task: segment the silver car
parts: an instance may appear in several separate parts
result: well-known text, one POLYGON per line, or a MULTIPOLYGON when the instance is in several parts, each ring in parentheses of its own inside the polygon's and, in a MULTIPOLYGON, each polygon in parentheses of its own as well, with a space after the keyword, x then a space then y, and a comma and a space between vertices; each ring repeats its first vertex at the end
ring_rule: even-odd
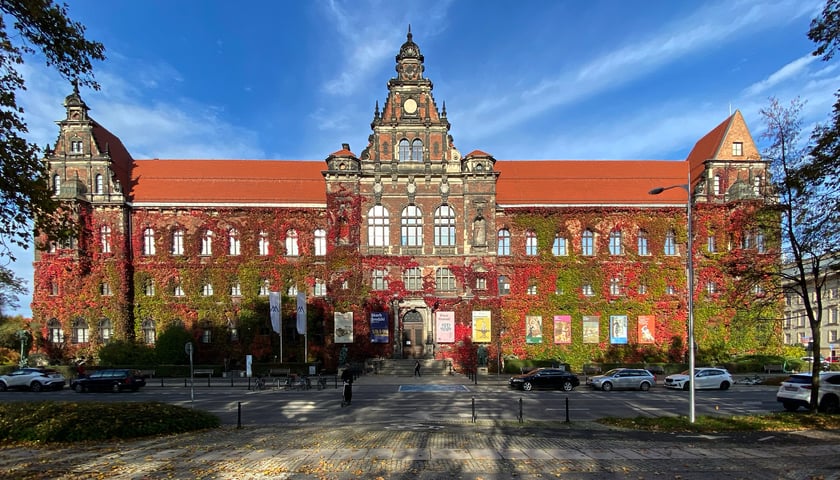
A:
POLYGON ((634 389, 646 391, 656 384, 655 376, 647 370, 643 369, 621 368, 617 368, 608 371, 602 375, 595 376, 590 379, 589 383, 592 388, 606 391, 610 391, 614 389, 634 389))
POLYGON ((39 368, 23 368, 14 371, 7 375, 0 376, 0 391, 4 391, 12 389, 21 389, 30 390, 34 392, 39 392, 43 390, 59 390, 64 387, 66 381, 63 375, 54 370, 39 368))

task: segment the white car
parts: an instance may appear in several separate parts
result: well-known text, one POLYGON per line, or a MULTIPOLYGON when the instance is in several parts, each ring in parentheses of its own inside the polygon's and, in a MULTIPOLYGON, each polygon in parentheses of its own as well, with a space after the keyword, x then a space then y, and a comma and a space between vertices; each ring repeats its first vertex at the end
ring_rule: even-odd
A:
MULTIPOLYGON (((695 389, 714 389, 727 390, 733 383, 732 375, 724 368, 707 367, 695 368, 694 382, 695 380, 695 389)), ((665 379, 664 386, 668 388, 687 390, 690 388, 690 378, 688 370, 678 374, 669 375, 665 379)))
POLYGON ((58 372, 54 370, 39 368, 23 368, 14 371, 7 375, 0 376, 0 391, 5 391, 11 389, 24 389, 39 392, 43 390, 61 390, 65 385, 66 381, 64 376, 58 372))
MULTIPOLYGON (((784 410, 794 412, 800 407, 809 408, 810 403, 812 378, 810 372, 793 375, 782 382, 777 393, 777 401, 782 403, 784 410)), ((821 372, 817 406, 820 412, 829 413, 840 413, 840 372, 821 372)))

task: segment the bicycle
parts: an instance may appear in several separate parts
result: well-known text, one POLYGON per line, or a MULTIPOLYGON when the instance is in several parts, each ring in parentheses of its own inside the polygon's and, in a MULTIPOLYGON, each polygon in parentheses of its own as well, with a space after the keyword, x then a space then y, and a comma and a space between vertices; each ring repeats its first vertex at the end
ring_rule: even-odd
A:
POLYGON ((254 385, 253 386, 253 390, 260 391, 265 389, 266 387, 266 383, 264 378, 262 377, 255 377, 254 385))
POLYGON ((761 377, 757 375, 755 375, 751 377, 745 377, 740 381, 735 383, 737 383, 747 385, 757 385, 762 383, 763 381, 761 377))

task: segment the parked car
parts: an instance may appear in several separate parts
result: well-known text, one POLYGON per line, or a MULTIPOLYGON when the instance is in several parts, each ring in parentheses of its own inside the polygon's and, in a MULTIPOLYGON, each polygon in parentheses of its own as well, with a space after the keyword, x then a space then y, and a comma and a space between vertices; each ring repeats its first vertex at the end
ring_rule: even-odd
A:
POLYGON ((637 389, 642 391, 646 391, 656 384, 655 376, 649 371, 644 369, 622 368, 617 368, 608 371, 602 375, 591 377, 589 383, 592 388, 608 391, 615 389, 637 389))
POLYGON ((571 391, 580 384, 579 378, 575 375, 565 370, 554 368, 538 368, 526 373, 509 378, 509 387, 529 391, 533 389, 561 389, 565 391, 571 391))
POLYGON ((64 388, 66 381, 64 376, 60 373, 54 370, 41 368, 21 368, 10 373, 10 374, 0 376, 0 391, 5 391, 11 389, 24 389, 39 392, 43 390, 60 390, 64 388))
MULTIPOLYGON (((729 372, 724 368, 710 367, 695 368, 694 380, 695 384, 695 389, 714 389, 727 390, 733 383, 733 379, 729 372)), ((668 375, 665 379, 664 386, 668 388, 687 390, 690 388, 690 380, 689 371, 687 370, 679 374, 668 375)))
POLYGON ((87 376, 74 379, 71 383, 71 388, 80 393, 92 391, 102 391, 119 392, 125 390, 137 391, 147 383, 140 371, 129 369, 106 369, 92 372, 87 376))
MULTIPOLYGON (((800 407, 808 408, 810 403, 812 380, 811 372, 792 375, 781 383, 776 396, 777 401, 782 403, 784 409, 791 412, 795 411, 800 407)), ((840 372, 821 372, 817 403, 818 411, 826 413, 840 413, 840 372)))

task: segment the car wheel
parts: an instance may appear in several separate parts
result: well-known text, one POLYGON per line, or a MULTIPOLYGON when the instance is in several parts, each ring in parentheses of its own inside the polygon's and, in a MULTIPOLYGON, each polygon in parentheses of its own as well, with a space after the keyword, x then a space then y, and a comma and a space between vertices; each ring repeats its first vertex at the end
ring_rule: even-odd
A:
POLYGON ((730 383, 726 381, 723 381, 720 386, 720 390, 728 390, 730 387, 730 383))
POLYGON ((647 391, 650 389, 651 385, 647 382, 642 382, 639 388, 640 388, 641 391, 647 391))
POLYGON ((42 384, 37 381, 35 381, 30 384, 30 390, 33 392, 41 392, 43 388, 42 384))
POLYGON ((683 388, 681 388, 685 391, 688 391, 690 388, 689 383, 691 382, 687 382, 683 384, 683 388))
POLYGON ((614 386, 610 383, 612 382, 604 382, 601 387, 603 391, 611 391, 613 387, 614 386))
POLYGON ((574 387, 571 381, 564 381, 564 382, 562 385, 562 389, 565 391, 572 391, 574 387))
POLYGON ((798 410, 798 406, 794 403, 790 402, 784 402, 782 403, 784 410, 785 410, 789 412, 794 412, 798 410))
POLYGON ((4 392, 7 391, 7 385, 5 383, 1 382, 0 383, 0 392, 4 392))
POLYGON ((74 390, 79 393, 84 393, 86 390, 83 384, 79 383, 78 382, 75 386, 74 390))
POLYGON ((533 388, 533 386, 531 382, 525 382, 523 385, 523 390, 527 391, 531 391, 533 388))
POLYGON ((118 383, 114 383, 111 388, 111 391, 114 393, 119 393, 120 391, 120 386, 118 383))
POLYGON ((838 398, 832 395, 833 396, 824 396, 820 405, 819 410, 823 413, 832 414, 840 412, 840 402, 838 402, 838 398))

